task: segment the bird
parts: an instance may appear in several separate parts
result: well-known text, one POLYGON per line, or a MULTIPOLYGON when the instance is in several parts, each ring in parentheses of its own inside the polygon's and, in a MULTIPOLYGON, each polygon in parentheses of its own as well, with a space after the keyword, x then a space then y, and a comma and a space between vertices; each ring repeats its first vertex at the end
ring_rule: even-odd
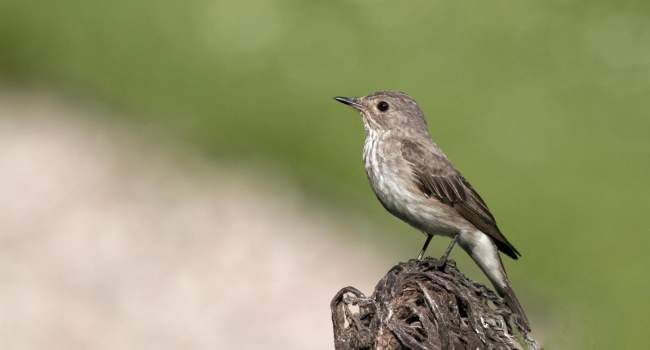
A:
POLYGON ((451 242, 437 263, 443 269, 455 244, 463 248, 488 278, 497 292, 505 301, 526 331, 530 331, 530 324, 522 306, 516 296, 507 275, 499 252, 516 260, 521 254, 508 240, 498 227, 495 219, 485 202, 474 188, 454 166, 438 145, 431 139, 423 112, 413 98, 401 91, 378 91, 362 97, 336 96, 335 100, 356 109, 360 113, 366 135, 363 150, 363 160, 367 177, 378 200, 388 212, 420 231, 427 237, 418 255, 418 260, 422 259, 433 236, 445 236, 451 238, 451 242))

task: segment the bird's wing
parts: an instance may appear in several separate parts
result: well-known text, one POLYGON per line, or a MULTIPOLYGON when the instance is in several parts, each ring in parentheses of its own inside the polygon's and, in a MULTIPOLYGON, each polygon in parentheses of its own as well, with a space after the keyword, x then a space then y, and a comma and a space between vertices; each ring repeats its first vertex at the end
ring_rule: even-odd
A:
POLYGON ((470 184, 453 166, 446 156, 432 147, 404 139, 401 143, 401 154, 410 164, 419 188, 426 197, 434 197, 440 201, 452 207, 463 217, 481 231, 489 235, 494 240, 499 250, 516 260, 520 254, 517 250, 505 237, 498 228, 496 221, 483 200, 470 184))

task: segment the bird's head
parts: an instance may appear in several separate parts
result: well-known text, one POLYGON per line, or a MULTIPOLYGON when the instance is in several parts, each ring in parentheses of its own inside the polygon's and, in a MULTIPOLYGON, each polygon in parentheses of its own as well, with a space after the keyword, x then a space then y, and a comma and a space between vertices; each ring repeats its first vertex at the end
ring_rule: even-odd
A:
POLYGON ((405 93, 396 91, 378 91, 366 96, 360 97, 345 97, 341 96, 335 97, 335 100, 350 106, 358 110, 362 116, 365 128, 368 130, 377 132, 386 131, 394 131, 418 134, 423 133, 428 134, 426 122, 423 114, 415 100, 405 93))

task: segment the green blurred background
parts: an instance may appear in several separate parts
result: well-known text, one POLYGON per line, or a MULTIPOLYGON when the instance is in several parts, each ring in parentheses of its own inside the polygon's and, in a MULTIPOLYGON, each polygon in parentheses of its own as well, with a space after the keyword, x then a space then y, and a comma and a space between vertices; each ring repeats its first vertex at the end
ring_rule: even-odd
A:
MULTIPOLYGON (((402 89, 416 98, 427 115, 432 135, 486 199, 508 237, 524 255, 519 262, 506 261, 516 289, 536 322, 549 329, 544 337, 547 348, 621 349, 646 348, 650 260, 645 252, 650 242, 649 227, 640 223, 649 208, 647 179, 650 168, 650 3, 646 1, 339 1, 255 0, 244 2, 216 0, 162 1, 71 1, 1 0, 0 5, 0 81, 5 88, 47 90, 75 103, 88 104, 113 112, 134 125, 154 126, 168 136, 158 142, 189 144, 221 165, 268 164, 305 192, 316 206, 330 209, 344 220, 363 218, 384 229, 374 235, 383 241, 375 246, 391 262, 414 256, 423 238, 385 213, 370 191, 360 162, 363 133, 358 115, 331 100, 334 95, 363 95, 378 89, 402 89)), ((453 254, 474 277, 481 277, 459 250, 453 254)), ((437 255, 448 243, 438 238, 429 252, 437 255)))

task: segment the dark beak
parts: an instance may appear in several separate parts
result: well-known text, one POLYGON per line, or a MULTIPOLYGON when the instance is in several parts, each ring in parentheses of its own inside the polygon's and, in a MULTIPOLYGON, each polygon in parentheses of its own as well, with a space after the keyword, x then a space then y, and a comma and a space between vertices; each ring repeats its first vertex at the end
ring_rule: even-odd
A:
POLYGON ((357 98, 353 97, 336 96, 338 97, 333 98, 337 101, 350 106, 358 110, 362 110, 362 105, 359 103, 357 98))

